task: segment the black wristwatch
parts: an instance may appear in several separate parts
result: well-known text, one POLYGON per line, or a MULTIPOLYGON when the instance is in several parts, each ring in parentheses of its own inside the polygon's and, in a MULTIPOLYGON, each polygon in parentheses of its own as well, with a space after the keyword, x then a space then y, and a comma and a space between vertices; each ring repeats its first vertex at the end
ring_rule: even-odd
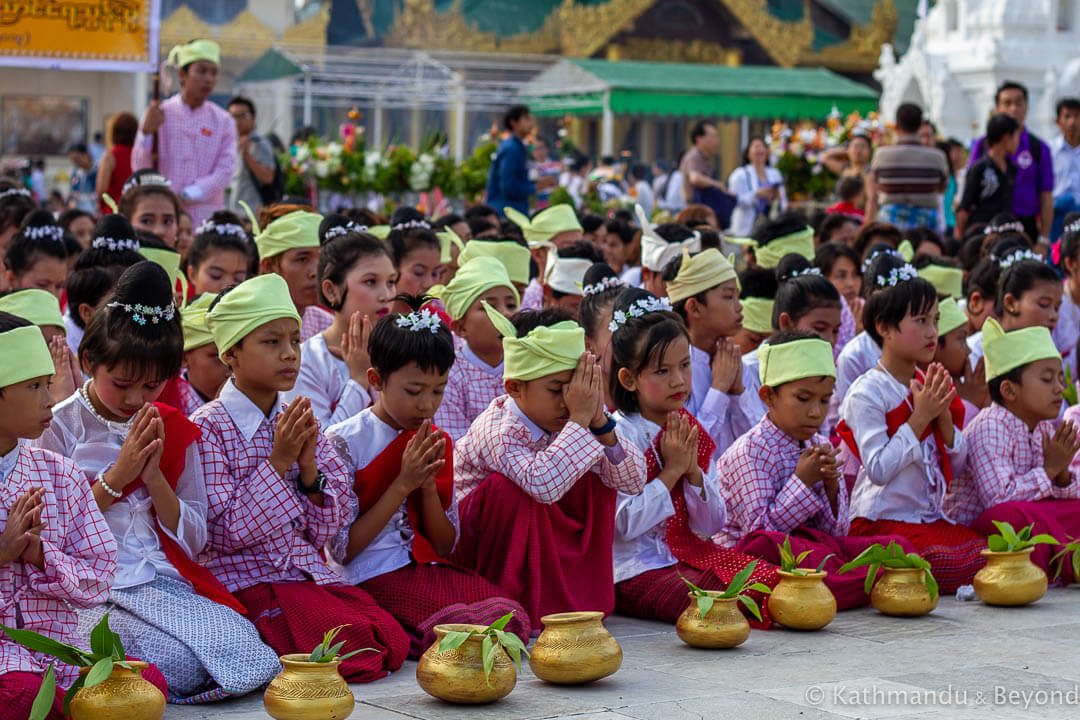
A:
POLYGON ((606 412, 604 414, 607 419, 606 423, 599 427, 589 427, 590 432, 596 436, 603 436, 613 431, 616 426, 616 421, 614 417, 606 412))
POLYGON ((312 495, 320 493, 324 491, 326 484, 326 479, 325 474, 321 471, 319 471, 316 476, 314 484, 311 487, 305 486, 300 476, 297 477, 297 489, 301 494, 312 495))

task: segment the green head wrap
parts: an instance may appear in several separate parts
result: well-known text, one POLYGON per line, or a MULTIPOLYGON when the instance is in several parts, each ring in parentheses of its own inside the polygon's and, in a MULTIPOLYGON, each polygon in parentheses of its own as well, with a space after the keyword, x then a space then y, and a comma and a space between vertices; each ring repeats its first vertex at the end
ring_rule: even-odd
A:
POLYGON ((206 315, 206 323, 221 356, 259 326, 280 318, 294 318, 300 325, 301 319, 292 301, 287 283, 278 274, 265 274, 246 280, 227 293, 206 315))
POLYGON ((968 323, 966 316, 953 297, 947 297, 939 301, 939 317, 938 326, 939 336, 943 336, 948 333, 968 323))
POLYGON ((1060 355, 1047 328, 1040 326, 1030 327, 1009 332, 1005 332, 994 318, 988 318, 982 327, 986 378, 988 382, 1015 369, 1039 360, 1055 358, 1060 360, 1060 355))
POLYGON ((530 248, 549 246, 551 239, 560 233, 572 230, 582 231, 583 229, 572 206, 567 204, 556 204, 536 214, 531 220, 519 211, 509 207, 503 208, 506 217, 520 227, 530 248))
POLYGON ((759 244, 757 240, 750 238, 728 238, 729 242, 753 248, 755 261, 758 266, 765 269, 775 268, 783 257, 789 254, 797 253, 812 263, 814 256, 814 247, 813 243, 814 233, 812 228, 807 227, 797 232, 776 238, 763 245, 759 244))
POLYGON ((0 334, 0 389, 35 378, 56 374, 50 351, 38 326, 23 326, 0 334))
POLYGON ((184 352, 209 344, 214 343, 214 338, 209 329, 206 318, 210 306, 218 294, 210 293, 204 293, 181 311, 181 317, 184 341, 184 352))
POLYGON ((310 248, 319 248, 318 228, 323 218, 320 214, 305 210, 299 210, 287 214, 271 222, 255 236, 254 241, 258 250, 260 260, 277 256, 291 249, 310 248))
POLYGON ((939 294, 957 298, 963 298, 963 273, 962 269, 931 264, 917 270, 918 276, 930 282, 935 288, 939 294))
POLYGON ((35 288, 16 291, 0 298, 0 311, 7 312, 31 322, 37 326, 54 326, 66 328, 57 298, 49 292, 35 288))
POLYGON ((769 334, 772 330, 772 320, 774 305, 774 300, 770 298, 750 297, 739 300, 742 306, 743 320, 742 325, 746 329, 759 334, 769 334))
POLYGON ((220 47, 216 42, 205 39, 196 39, 186 44, 174 46, 170 51, 167 58, 167 63, 175 67, 182 68, 194 62, 201 60, 208 61, 220 66, 220 47))
POLYGON ((833 356, 833 348, 828 342, 819 338, 806 338, 776 345, 766 344, 759 346, 757 353, 759 364, 759 377, 762 386, 774 387, 797 380, 814 377, 837 377, 833 356))
POLYGON ((492 322, 503 337, 504 365, 503 377, 508 380, 513 379, 528 381, 576 368, 581 355, 585 352, 585 330, 573 321, 563 321, 551 326, 539 326, 522 338, 517 337, 513 324, 484 301, 483 305, 492 322))
POLYGON ((468 241, 458 259, 459 266, 463 266, 475 258, 484 256, 496 258, 503 264, 511 281, 526 286, 530 280, 529 275, 531 255, 528 249, 515 242, 501 242, 478 239, 468 241))
POLYGON ((429 290, 429 294, 440 299, 452 320, 458 320, 464 316, 475 300, 492 288, 505 287, 511 290, 516 300, 520 303, 520 296, 510 280, 502 263, 492 257, 477 257, 462 266, 448 285, 437 285, 429 290))

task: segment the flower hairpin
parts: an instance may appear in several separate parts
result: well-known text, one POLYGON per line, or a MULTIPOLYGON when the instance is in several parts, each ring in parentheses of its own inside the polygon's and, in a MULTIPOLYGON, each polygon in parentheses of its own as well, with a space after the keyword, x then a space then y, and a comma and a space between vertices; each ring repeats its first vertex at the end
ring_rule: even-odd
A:
POLYGON ((122 187, 121 195, 125 194, 130 190, 136 187, 149 186, 157 186, 164 187, 171 190, 171 183, 165 176, 155 173, 147 173, 140 176, 132 176, 122 187))
POLYGON ((1020 261, 1029 260, 1041 261, 1041 258, 1029 249, 1021 249, 1010 254, 1000 261, 1000 267, 1003 271, 1020 261))
POLYGON ((438 314, 426 309, 417 312, 413 312, 399 316, 396 321, 396 325, 414 332, 418 332, 427 330, 434 334, 438 332, 442 322, 438 314))
POLYGON ((634 301, 625 311, 617 310, 613 313, 613 318, 609 325, 609 331, 614 332, 621 326, 626 324, 631 317, 638 318, 652 312, 671 311, 672 307, 668 298, 645 297, 634 301))
POLYGON ((598 294, 608 289, 624 287, 625 283, 615 276, 612 276, 604 278, 595 284, 591 284, 583 287, 582 292, 583 296, 588 296, 598 294))
POLYGON ((1025 232, 1025 229, 1022 223, 1017 221, 996 225, 990 225, 983 229, 983 234, 985 235, 998 234, 1008 232, 1025 232))
POLYGON ((898 251, 891 249, 883 249, 881 250, 877 250, 870 254, 864 261, 862 267, 862 272, 865 274, 869 269, 874 259, 880 255, 884 254, 898 257, 902 257, 898 251))
POLYGON ((126 238, 115 239, 110 237, 99 236, 94 238, 92 242, 92 247, 96 249, 107 249, 111 251, 125 250, 131 250, 137 252, 141 249, 141 245, 137 240, 126 238))
POLYGON ((43 225, 39 226, 26 227, 22 231, 23 236, 31 240, 50 239, 56 242, 62 242, 63 238, 63 229, 56 225, 43 225))
POLYGON ((31 197, 31 193, 27 190, 23 188, 10 188, 0 192, 0 199, 13 196, 18 196, 31 197))
POLYGON ((1078 219, 1063 228, 1063 233, 1071 233, 1080 231, 1080 219, 1078 219))
POLYGON ((198 228, 195 234, 199 235, 212 232, 221 235, 230 235, 247 238, 247 234, 242 226, 232 223, 226 223, 220 224, 212 222, 209 219, 204 221, 198 228))
POLYGON ((328 229, 325 234, 325 242, 337 237, 346 235, 351 232, 366 232, 369 228, 366 226, 358 225, 350 220, 349 222, 343 225, 334 226, 328 229))
POLYGON ((390 227, 391 231, 399 231, 413 229, 431 229, 431 224, 424 220, 411 220, 395 224, 390 227))
POLYGON ((791 279, 802 276, 822 276, 822 273, 820 269, 816 267, 809 267, 802 270, 795 270, 791 272, 791 279))
POLYGON ((901 282, 916 279, 918 276, 916 269, 911 265, 906 263, 898 268, 894 268, 890 271, 889 276, 877 275, 876 280, 876 287, 880 288, 889 287, 894 287, 901 282))
POLYGON ((162 320, 169 322, 175 317, 175 305, 171 304, 164 306, 147 306, 139 304, 131 305, 117 302, 113 302, 105 306, 111 308, 119 308, 130 314, 132 321, 141 326, 145 326, 149 320, 152 324, 157 324, 162 320))

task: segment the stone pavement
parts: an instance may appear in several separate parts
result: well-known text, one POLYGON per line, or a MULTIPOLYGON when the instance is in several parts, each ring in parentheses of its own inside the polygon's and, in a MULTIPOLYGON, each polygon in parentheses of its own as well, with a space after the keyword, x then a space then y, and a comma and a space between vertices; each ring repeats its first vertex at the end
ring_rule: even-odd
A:
MULTIPOLYGON (((617 674, 587 687, 551 686, 535 678, 526 666, 514 691, 506 699, 488 706, 453 706, 428 697, 415 683, 415 663, 410 662, 390 677, 367 685, 352 685, 358 703, 351 720, 565 718, 580 720, 672 720, 745 717, 766 719, 909 718, 952 720, 1080 717, 1080 586, 1052 590, 1036 604, 1022 608, 994 608, 945 596, 932 615, 914 619, 888 618, 868 608, 841 613, 825 630, 810 634, 784 630, 754 631, 744 645, 734 650, 697 650, 683 645, 670 625, 615 616, 605 622, 624 648, 624 664, 617 674)), ((165 720, 265 720, 260 694, 227 702, 195 707, 168 706, 165 720)))

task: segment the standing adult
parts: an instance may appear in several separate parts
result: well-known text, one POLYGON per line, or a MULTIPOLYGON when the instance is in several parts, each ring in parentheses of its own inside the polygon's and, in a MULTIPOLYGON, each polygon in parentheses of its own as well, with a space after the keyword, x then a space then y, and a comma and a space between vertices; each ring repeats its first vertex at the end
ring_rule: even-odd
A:
POLYGON ((846 145, 827 150, 821 157, 823 165, 839 177, 857 177, 861 179, 869 170, 872 157, 872 145, 869 136, 857 130, 849 139, 846 145))
POLYGON ((1069 213, 1080 209, 1080 98, 1065 98, 1058 102, 1056 108, 1056 123, 1061 133, 1050 142, 1053 158, 1054 182, 1053 194, 1054 219, 1050 237, 1057 238, 1062 234, 1064 216, 1069 213))
POLYGON ((103 155, 98 170, 96 182, 96 193, 98 197, 98 210, 101 215, 112 213, 112 208, 103 200, 106 193, 115 203, 120 201, 124 184, 132 173, 131 160, 132 151, 138 130, 138 120, 131 112, 120 112, 112 118, 110 132, 110 146, 103 155))
POLYGON ((228 102, 227 111, 235 123, 237 135, 237 152, 238 160, 230 188, 229 205, 231 210, 244 214, 239 202, 243 201, 255 211, 265 205, 258 186, 271 184, 274 179, 276 167, 273 145, 255 131, 256 113, 255 106, 251 100, 242 96, 235 96, 228 102))
POLYGON ((531 135, 535 126, 528 107, 524 105, 514 105, 507 110, 503 118, 503 125, 511 134, 500 143, 490 169, 486 192, 486 202, 494 208, 501 218, 504 214, 504 207, 510 207, 524 214, 529 215, 529 198, 538 191, 554 186, 558 179, 547 176, 539 178, 534 182, 529 179, 528 165, 529 153, 524 140, 531 135))
POLYGON ((83 211, 93 214, 97 212, 96 185, 97 169, 86 145, 81 142, 70 147, 68 151, 69 160, 73 167, 71 178, 71 194, 69 205, 83 211))
POLYGON ((727 185, 736 197, 737 204, 732 214, 730 230, 735 237, 748 237, 754 229, 754 225, 759 217, 768 217, 770 209, 777 203, 779 213, 787 209, 787 201, 783 178, 779 170, 768 165, 769 155, 768 148, 761 137, 751 139, 744 151, 742 165, 734 170, 728 178, 727 185))
POLYGON ((903 103, 897 110, 895 121, 898 135, 895 144, 878 148, 874 155, 867 183, 867 220, 891 223, 902 230, 914 227, 928 227, 937 230, 942 226, 941 207, 942 195, 947 186, 948 166, 944 153, 935 147, 926 147, 918 134, 923 123, 923 115, 920 107, 911 103, 903 103))
POLYGON ((220 48, 214 41, 201 39, 173 47, 168 56, 168 63, 179 67, 181 92, 161 102, 153 101, 144 115, 132 154, 132 170, 152 167, 153 160, 153 134, 158 133, 158 169, 177 190, 185 209, 196 228, 215 211, 224 207, 224 192, 232 180, 236 165, 236 124, 226 111, 208 100, 216 85, 220 61, 220 48))
POLYGON ((551 157, 551 150, 548 142, 544 137, 537 135, 533 141, 531 151, 532 160, 530 174, 534 181, 546 178, 553 178, 551 185, 537 191, 537 200, 536 205, 538 209, 548 207, 551 188, 558 184, 558 180, 563 170, 562 162, 557 158, 551 157))
MULTIPOLYGON (((995 97, 995 114, 1006 114, 1011 116, 1022 126, 1018 150, 1011 157, 1018 170, 1013 194, 1012 211, 1022 222, 1030 239, 1047 245, 1053 219, 1053 197, 1054 183, 1053 156, 1049 147, 1024 126, 1028 109, 1028 91, 1026 87, 1016 82, 1007 81, 998 88, 995 97)), ((973 147, 968 164, 969 169, 986 153, 985 138, 979 138, 973 147)))
POLYGON ((699 121, 692 129, 690 138, 692 146, 682 157, 679 168, 682 176, 682 197, 685 204, 700 202, 695 196, 704 191, 712 188, 726 193, 725 184, 715 178, 715 160, 718 154, 719 140, 716 125, 707 121, 699 121))

